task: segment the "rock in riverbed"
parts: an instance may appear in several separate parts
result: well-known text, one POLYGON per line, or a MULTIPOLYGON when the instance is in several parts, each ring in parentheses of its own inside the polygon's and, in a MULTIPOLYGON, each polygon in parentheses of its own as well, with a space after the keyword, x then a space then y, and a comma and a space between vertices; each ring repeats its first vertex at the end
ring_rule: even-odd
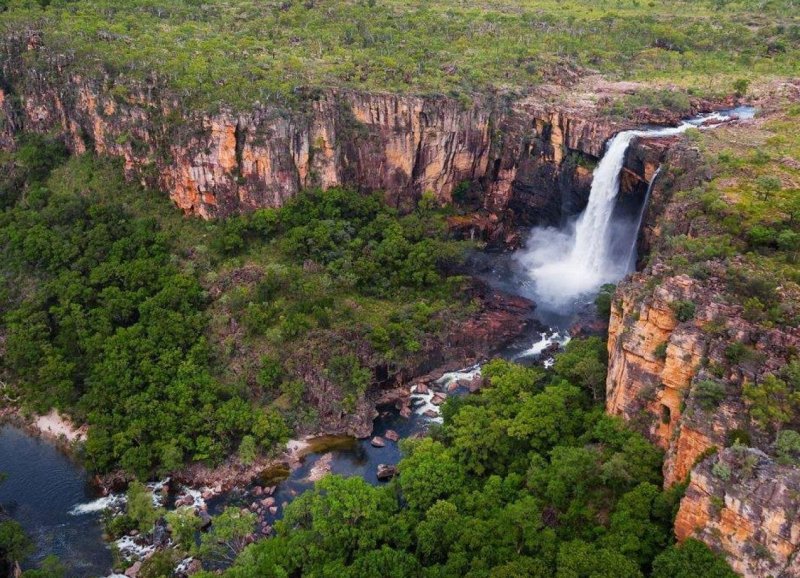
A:
POLYGON ((377 467, 377 473, 376 473, 378 480, 384 481, 392 478, 397 475, 398 471, 396 466, 394 465, 379 464, 377 467))
POLYGON ((370 442, 372 446, 377 448, 381 448, 385 447, 385 440, 379 436, 376 436, 372 438, 371 442, 370 442))

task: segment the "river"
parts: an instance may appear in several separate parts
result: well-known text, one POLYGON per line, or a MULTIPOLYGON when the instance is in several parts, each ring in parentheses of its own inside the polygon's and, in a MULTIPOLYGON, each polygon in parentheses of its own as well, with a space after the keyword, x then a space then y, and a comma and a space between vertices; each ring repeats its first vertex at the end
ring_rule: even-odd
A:
MULTIPOLYGON (((594 294, 602 283, 617 281, 630 270, 643 207, 625 209, 617 199, 619 166, 631 133, 617 134, 594 174, 605 176, 594 181, 587 210, 557 228, 530 230, 526 247, 517 253, 477 253, 468 264, 475 275, 496 288, 537 301, 536 324, 527 335, 497 353, 505 358, 526 362, 538 359, 551 343, 565 344, 569 338, 568 330, 576 318, 591 313, 594 294)), ((21 524, 36 542, 37 553, 28 564, 55 553, 68 568, 68 576, 78 578, 108 575, 112 564, 110 548, 102 541, 100 518, 106 500, 98 501, 82 468, 48 442, 33 438, 21 430, 9 425, 0 428, 0 470, 9 476, 0 487, 0 504, 21 524)), ((385 438, 386 430, 394 430, 401 439, 424 433, 437 418, 426 414, 426 410, 437 410, 428 396, 412 396, 414 413, 408 420, 393 409, 385 411, 376 419, 373 435, 384 437, 385 447, 373 447, 369 439, 331 438, 317 440, 299 468, 255 482, 259 487, 277 485, 273 498, 280 509, 276 514, 263 514, 262 523, 270 524, 281 515, 282 505, 313 485, 315 475, 326 471, 347 476, 360 476, 373 485, 379 483, 376 474, 378 464, 396 464, 400 457, 399 443, 385 438)), ((209 500, 208 509, 213 515, 229 504, 248 507, 256 500, 249 488, 209 500)), ((638 130, 635 136, 671 135, 701 124, 694 121, 673 129, 638 130)), ((448 381, 468 377, 469 373, 445 375, 438 388, 447 389, 448 381)), ((752 108, 732 111, 742 117, 752 116, 752 108)))

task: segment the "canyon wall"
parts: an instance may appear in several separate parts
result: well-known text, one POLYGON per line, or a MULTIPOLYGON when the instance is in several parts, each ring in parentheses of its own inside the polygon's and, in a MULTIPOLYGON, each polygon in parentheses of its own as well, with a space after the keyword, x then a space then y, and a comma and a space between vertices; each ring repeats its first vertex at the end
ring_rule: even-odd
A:
MULTIPOLYGON (((760 383, 766 374, 777 374, 800 348, 800 328, 788 326, 767 327, 750 319, 730 295, 727 266, 724 261, 705 261, 702 275, 690 276, 668 259, 668 250, 662 244, 650 257, 650 265, 618 286, 612 305, 608 343, 607 412, 623 417, 666 452, 663 470, 665 487, 688 483, 676 521, 676 535, 680 540, 695 536, 725 556, 737 572, 749 577, 800 577, 800 527, 797 522, 800 496, 797 467, 780 466, 760 450, 747 447, 771 449, 774 438, 751 422, 742 390, 746 384, 760 383), (734 346, 746 347, 747 355, 734 355, 734 346)), ((655 186, 642 235, 645 246, 656 246, 669 228, 669 236, 684 234, 703 236, 702 223, 686 217, 693 212, 682 196, 673 196, 672 191, 687 191, 709 176, 699 152, 682 142, 669 150, 664 169, 655 186)))
MULTIPOLYGON (((461 183, 480 183, 482 204, 487 211, 501 216, 510 208, 520 221, 557 223, 563 214, 573 214, 585 204, 591 181, 591 169, 610 135, 637 122, 616 122, 599 115, 591 104, 571 108, 540 97, 518 98, 490 94, 475 97, 471 104, 440 96, 422 97, 331 89, 306 91, 295 111, 260 105, 241 113, 223 107, 215 113, 187 109, 158 79, 135 82, 108 74, 88 76, 76 72, 68 56, 50 53, 38 34, 28 31, 5 39, 0 46, 3 55, 0 83, 0 146, 12 146, 14 135, 23 130, 61 135, 73 153, 88 151, 123 159, 127 175, 151 187, 165 190, 183 211, 207 218, 224 216, 263 207, 278 207, 306 186, 327 188, 342 185, 367 191, 384 190, 389 203, 403 209, 411 208, 424 192, 433 191, 440 203, 448 203, 461 183)), ((648 174, 632 156, 625 188, 641 192, 648 174)))

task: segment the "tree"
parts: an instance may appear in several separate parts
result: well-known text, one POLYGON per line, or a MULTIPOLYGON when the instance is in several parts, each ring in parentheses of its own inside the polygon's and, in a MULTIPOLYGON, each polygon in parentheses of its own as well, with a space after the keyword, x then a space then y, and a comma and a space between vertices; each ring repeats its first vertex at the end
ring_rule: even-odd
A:
POLYGON ((13 520, 0 521, 0 562, 3 562, 6 567, 9 576, 13 575, 13 567, 16 562, 21 562, 34 552, 34 546, 32 541, 28 537, 19 523, 13 520))
POLYGON ((202 525, 202 521, 193 508, 189 507, 184 507, 166 513, 165 518, 168 525, 174 541, 187 552, 193 551, 196 545, 195 537, 202 525))
POLYGON ((243 511, 235 507, 227 507, 221 514, 215 517, 210 530, 201 537, 201 541, 198 551, 199 556, 203 559, 214 563, 231 564, 248 543, 248 537, 252 535, 255 527, 256 515, 250 512, 243 511))
POLYGON ((147 489, 145 485, 138 481, 134 481, 130 483, 127 493, 127 514, 134 520, 140 532, 145 533, 151 532, 156 522, 163 514, 163 510, 158 508, 154 505, 152 492, 147 489))
POLYGON ((242 438, 240 443, 238 452, 239 458, 242 462, 244 464, 249 466, 254 462, 257 456, 257 447, 255 439, 252 435, 247 435, 242 438))
POLYGON ((776 193, 780 191, 782 187, 781 181, 777 177, 771 176, 760 176, 755 179, 756 193, 763 201, 765 201, 776 193))
POLYGON ((666 550, 654 559, 652 569, 652 578, 693 578, 700 576, 707 578, 735 578, 737 575, 722 558, 717 556, 703 543, 695 539, 687 539, 684 543, 673 547, 666 550))
POLYGON ((608 355, 604 343, 599 337, 591 337, 586 339, 571 340, 567 345, 564 352, 557 355, 554 366, 556 372, 575 384, 584 387, 590 391, 594 400, 599 401, 605 397, 606 369, 608 355))
POLYGON ((771 374, 767 374, 760 383, 746 383, 743 389, 744 396, 748 403, 748 409, 753 420, 764 429, 771 428, 779 431, 786 424, 794 419, 800 406, 800 394, 787 384, 787 382, 771 374))

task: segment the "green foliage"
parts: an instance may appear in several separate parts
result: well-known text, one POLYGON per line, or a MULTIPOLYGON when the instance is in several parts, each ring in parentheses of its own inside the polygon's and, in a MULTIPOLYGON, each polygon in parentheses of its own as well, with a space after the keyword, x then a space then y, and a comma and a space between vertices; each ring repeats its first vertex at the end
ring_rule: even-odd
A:
POLYGON ((571 340, 566 346, 564 351, 556 356, 554 367, 557 373, 571 382, 584 388, 591 392, 594 401, 604 400, 608 355, 605 342, 596 336, 588 338, 571 340))
POLYGON ((153 495, 141 482, 133 481, 129 486, 127 493, 127 514, 136 525, 139 531, 146 534, 151 532, 156 522, 164 513, 162 509, 156 507, 153 502, 153 495))
POLYGON ((20 524, 13 520, 0 520, 0 564, 5 564, 6 570, 10 573, 13 567, 13 563, 17 561, 22 561, 34 552, 34 544, 26 534, 20 524))
POLYGON ((165 518, 169 527, 173 541, 186 552, 192 552, 196 545, 195 539, 196 533, 201 529, 202 521, 193 508, 189 507, 184 507, 166 513, 165 518))
POLYGON ((257 456, 257 447, 255 439, 252 435, 244 435, 238 448, 238 455, 243 464, 250 465, 254 462, 257 456))
POLYGON ((712 411, 726 398, 726 389, 725 384, 717 381, 707 379, 697 382, 694 386, 693 394, 700 406, 706 411, 712 411))
POLYGON ((142 564, 137 576, 143 578, 163 578, 172 576, 175 567, 181 560, 180 554, 176 551, 172 549, 167 549, 156 552, 147 558, 142 564))
POLYGON ((731 477, 732 473, 731 468, 727 464, 720 462, 716 462, 712 467, 712 471, 713 475, 724 481, 729 481, 731 477))
MULTIPOLYGON (((672 544, 672 520, 681 492, 661 492, 661 453, 642 436, 627 429, 621 420, 604 415, 600 406, 592 406, 590 394, 564 380, 562 375, 495 359, 482 368, 489 386, 449 407, 436 440, 427 438, 404 441, 399 477, 389 485, 371 486, 359 478, 326 477, 288 505, 272 539, 260 541, 244 551, 224 574, 227 578, 305 576, 334 574, 348 577, 373 576, 475 576, 512 577, 587 576, 638 577, 648 573, 655 558, 672 544)), ((584 343, 571 350, 596 353, 594 343, 584 343)))
POLYGON ((751 418, 762 428, 780 430, 782 426, 794 420, 800 408, 800 392, 794 389, 793 385, 769 373, 758 383, 746 383, 743 388, 743 395, 748 404, 748 408, 751 418))
MULTIPOLYGON (((404 0, 317 0, 267 3, 251 0, 176 0, 156 7, 148 0, 14 1, 0 17, 1 24, 16 31, 38 23, 47 46, 57 53, 75 53, 66 73, 99 78, 104 71, 117 71, 111 93, 124 100, 152 73, 165 80, 172 94, 195 106, 198 102, 210 108, 226 104, 249 111, 256 101, 276 106, 307 106, 319 87, 335 86, 370 90, 450 95, 468 104, 473 93, 503 87, 515 91, 546 82, 569 80, 576 71, 596 70, 613 78, 677 83, 684 91, 653 89, 619 104, 622 109, 647 106, 686 111, 690 107, 688 89, 705 96, 743 90, 741 79, 780 74, 791 78, 797 71, 796 25, 791 0, 728 3, 721 20, 718 0, 697 0, 689 10, 678 0, 588 5, 574 0, 525 0, 408 2, 404 0)), ((43 54, 31 67, 53 66, 43 54)), ((25 54, 32 61, 38 54, 25 54)))
POLYGON ((738 575, 718 556, 713 553, 706 545, 698 540, 690 538, 683 543, 670 548, 655 558, 653 565, 652 578, 693 578, 699 576, 710 578, 734 578, 738 575))
POLYGON ((595 305, 597 309, 597 313, 601 318, 606 319, 610 316, 613 296, 616 288, 616 286, 612 284, 604 284, 601 288, 595 300, 595 305))
POLYGON ((235 507, 227 507, 221 514, 215 517, 211 529, 202 535, 200 544, 198 548, 198 554, 204 559, 216 563, 230 563, 234 561, 238 553, 242 551, 247 544, 247 538, 255 529, 256 515, 251 512, 244 512, 235 507))
POLYGON ((44 413, 53 407, 90 426, 84 454, 90 468, 103 472, 119 466, 141 477, 172 472, 189 460, 216 463, 242 446, 249 461, 253 439, 257 448, 270 452, 289 437, 292 427, 312 425, 316 413, 301 403, 307 387, 301 376, 306 369, 285 362, 316 339, 325 355, 313 364, 337 386, 343 410, 353 408, 372 382, 371 368, 351 354, 353 341, 374 341, 379 356, 397 365, 418 352, 427 335, 445 330, 439 314, 466 311, 468 301, 453 298, 462 286, 458 278, 447 279, 447 268, 459 260, 464 244, 446 239, 443 215, 432 205, 402 218, 378 196, 338 190, 305 193, 280 210, 263 210, 215 224, 182 219, 166 201, 125 182, 117 165, 85 156, 64 161, 61 146, 42 137, 25 137, 9 164, 27 168, 0 173, 0 186, 16 191, 10 206, 0 216, 1 295, 0 322, 5 339, 3 365, 27 409, 44 413), (244 347, 236 347, 227 335, 239 324, 247 329, 244 347), (235 276, 241 259, 250 259, 248 270, 258 273, 241 281, 235 276), (221 273, 233 279, 215 286, 221 273), (245 370, 227 371, 229 362, 245 370), (341 342, 328 348, 332 335, 341 342), (265 237, 271 238, 269 250, 264 250, 265 237), (210 300, 211 286, 219 297, 210 300))
POLYGON ((653 355, 657 358, 663 361, 666 360, 667 354, 667 350, 669 343, 667 342, 662 342, 655 347, 653 351, 653 355))
POLYGON ((739 78, 733 83, 733 87, 734 91, 737 96, 742 97, 746 95, 748 91, 749 87, 749 80, 745 78, 739 78))
POLYGON ((67 574, 67 571, 65 567, 55 555, 47 555, 41 562, 38 568, 25 570, 22 574, 20 578, 66 578, 67 574))
POLYGON ((795 465, 800 463, 800 433, 793 430, 783 430, 778 433, 775 442, 775 451, 779 462, 786 465, 795 465))
POLYGON ((686 322, 694 318, 696 306, 694 302, 682 300, 679 300, 672 303, 671 306, 675 314, 677 320, 681 322, 686 322))

